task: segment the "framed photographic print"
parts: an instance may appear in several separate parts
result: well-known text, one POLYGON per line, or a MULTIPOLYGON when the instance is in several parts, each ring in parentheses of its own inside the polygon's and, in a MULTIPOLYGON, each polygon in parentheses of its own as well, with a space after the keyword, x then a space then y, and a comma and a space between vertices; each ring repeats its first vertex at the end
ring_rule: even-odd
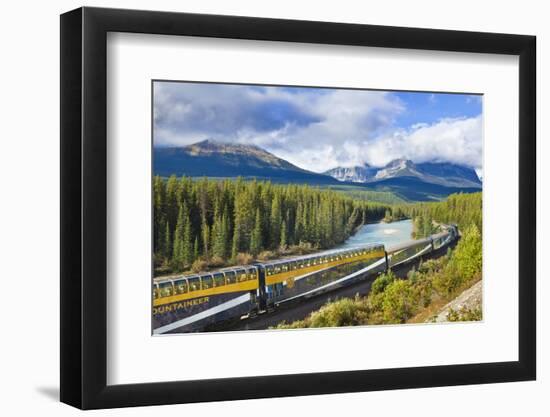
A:
POLYGON ((535 229, 535 37, 529 36, 147 11, 83 8, 61 15, 61 401, 85 409, 529 380, 535 379, 535 229))

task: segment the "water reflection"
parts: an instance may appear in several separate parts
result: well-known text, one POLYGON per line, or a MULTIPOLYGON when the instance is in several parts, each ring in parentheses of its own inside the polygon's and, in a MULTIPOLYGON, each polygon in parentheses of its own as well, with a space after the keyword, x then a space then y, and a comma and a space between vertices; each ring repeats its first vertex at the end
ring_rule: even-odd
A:
POLYGON ((391 223, 377 223, 365 225, 352 236, 343 244, 338 247, 340 248, 350 248, 372 243, 382 243, 389 246, 411 240, 412 226, 412 220, 408 219, 391 223))

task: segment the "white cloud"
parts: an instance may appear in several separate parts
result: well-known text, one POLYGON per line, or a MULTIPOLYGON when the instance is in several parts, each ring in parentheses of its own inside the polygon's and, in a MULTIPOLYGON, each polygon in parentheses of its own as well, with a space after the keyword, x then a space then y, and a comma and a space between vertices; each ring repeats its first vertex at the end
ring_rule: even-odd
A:
POLYGON ((383 135, 368 145, 365 151, 365 160, 375 165, 382 165, 396 158, 404 157, 417 162, 437 161, 442 162, 451 162, 470 166, 479 170, 482 166, 482 120, 481 116, 470 118, 444 119, 430 125, 425 124, 406 130, 397 130, 390 135, 383 135))
POLYGON ((156 146, 180 146, 208 139, 257 145, 303 168, 319 172, 338 166, 351 166, 365 163, 380 166, 396 158, 406 157, 416 162, 432 161, 453 162, 481 169, 481 117, 462 119, 443 119, 431 124, 422 119, 407 129, 395 128, 395 120, 406 110, 404 104, 395 94, 379 91, 352 90, 268 88, 237 85, 223 85, 180 83, 156 83, 154 102, 154 137, 156 146))

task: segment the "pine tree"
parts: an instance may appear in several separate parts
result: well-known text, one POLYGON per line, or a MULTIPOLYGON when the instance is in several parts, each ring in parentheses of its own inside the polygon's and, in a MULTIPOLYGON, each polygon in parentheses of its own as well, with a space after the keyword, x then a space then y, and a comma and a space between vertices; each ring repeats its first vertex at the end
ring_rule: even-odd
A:
POLYGON ((255 256, 259 254, 262 249, 262 238, 261 217, 259 207, 256 211, 255 221, 254 228, 251 235, 250 252, 255 256))
POLYGON ((217 217, 212 228, 212 241, 213 239, 212 247, 213 255, 225 259, 227 255, 228 250, 227 249, 228 245, 229 233, 229 224, 227 219, 227 215, 225 213, 222 215, 217 217))
POLYGON ((281 206, 279 197, 277 192, 273 199, 271 206, 270 227, 269 229, 270 247, 275 249, 280 244, 281 224, 281 206))
POLYGON ((426 216, 423 220, 422 231, 423 237, 427 237, 431 235, 433 226, 432 225, 432 221, 430 217, 426 216))
POLYGON ((287 246, 287 230, 286 221, 283 221, 282 223, 280 241, 279 246, 281 249, 285 249, 287 246))
POLYGON ((164 236, 163 251, 162 255, 167 259, 171 258, 172 250, 172 242, 169 225, 168 221, 164 221, 164 230, 165 228, 164 236))
POLYGON ((193 247, 193 261, 199 259, 199 244, 198 235, 195 239, 193 247))
POLYGON ((206 220, 206 216, 202 218, 201 229, 201 233, 203 248, 203 253, 205 258, 209 260, 210 250, 210 228, 206 220))
MULTIPOLYGON (((244 190, 238 190, 235 195, 234 222, 234 230, 232 246, 232 256, 234 259, 239 252, 246 252, 249 248, 251 232, 254 224, 254 215, 253 206, 254 200, 252 195, 253 194, 244 190)), ((249 186, 250 188, 257 187, 257 182, 252 182, 249 186)))
POLYGON ((183 270, 185 266, 184 252, 183 249, 184 245, 183 243, 184 239, 185 225, 185 215, 184 210, 181 205, 178 212, 177 222, 175 227, 174 240, 172 254, 172 268, 177 271, 183 270))
POLYGON ((193 261, 193 243, 191 225, 188 213, 185 219, 186 221, 184 229, 183 241, 182 246, 182 257, 183 261, 186 266, 190 266, 193 261))

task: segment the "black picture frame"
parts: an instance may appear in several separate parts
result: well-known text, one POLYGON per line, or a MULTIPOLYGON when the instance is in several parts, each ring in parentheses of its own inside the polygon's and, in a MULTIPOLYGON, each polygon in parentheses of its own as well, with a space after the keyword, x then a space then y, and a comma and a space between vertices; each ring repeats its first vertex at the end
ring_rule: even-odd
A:
POLYGON ((532 36, 288 20, 84 7, 61 15, 61 310, 61 401, 79 408, 88 409, 275 397, 532 380, 536 378, 536 65, 536 38, 532 36), (519 361, 505 362, 265 376, 107 386, 107 315, 106 311, 107 281, 107 182, 106 41, 108 32, 121 32, 277 41, 514 55, 519 56, 519 294, 519 361))

